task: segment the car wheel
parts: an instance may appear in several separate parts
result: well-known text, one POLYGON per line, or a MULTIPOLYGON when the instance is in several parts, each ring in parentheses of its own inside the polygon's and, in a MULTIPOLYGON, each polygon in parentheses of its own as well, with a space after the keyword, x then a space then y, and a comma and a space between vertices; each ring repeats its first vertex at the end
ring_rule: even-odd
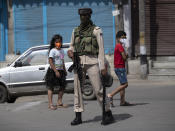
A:
POLYGON ((7 101, 7 90, 4 86, 0 85, 0 103, 3 103, 7 101))
POLYGON ((86 80, 83 88, 83 99, 86 100, 94 100, 96 98, 95 93, 89 80, 86 80))
POLYGON ((10 97, 7 99, 8 104, 9 103, 14 103, 16 101, 17 97, 8 96, 10 97))

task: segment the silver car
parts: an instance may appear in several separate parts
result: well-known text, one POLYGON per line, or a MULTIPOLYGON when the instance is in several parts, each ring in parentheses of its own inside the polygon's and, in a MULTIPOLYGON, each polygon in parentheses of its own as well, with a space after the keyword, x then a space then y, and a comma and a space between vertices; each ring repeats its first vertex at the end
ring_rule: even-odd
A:
MULTIPOLYGON (((0 69, 0 103, 8 102, 11 103, 15 102, 16 98, 21 96, 32 95, 46 94, 47 92, 46 86, 45 84, 44 77, 49 66, 48 61, 48 53, 49 45, 40 45, 42 46, 37 46, 30 48, 21 55, 13 62, 7 67, 3 68, 0 69)), ((84 88, 83 89, 83 98, 86 99, 93 99, 95 98, 95 94, 93 91, 91 84, 88 79, 88 75, 87 77, 84 88)), ((67 79, 67 85, 65 91, 65 92, 70 93, 68 92, 72 93, 73 91, 73 83, 74 79, 73 77, 73 73, 68 72, 67 76, 66 81, 67 79)), ((63 49, 65 53, 65 65, 67 70, 72 64, 72 60, 68 58, 67 54, 67 50, 69 47, 69 43, 65 43, 64 45, 63 43, 63 49)))

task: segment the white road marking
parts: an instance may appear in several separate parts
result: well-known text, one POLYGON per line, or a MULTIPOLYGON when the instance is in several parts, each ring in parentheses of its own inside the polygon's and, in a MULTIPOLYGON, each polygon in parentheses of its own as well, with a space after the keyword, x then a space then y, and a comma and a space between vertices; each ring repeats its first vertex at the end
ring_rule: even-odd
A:
POLYGON ((35 102, 30 102, 21 106, 20 106, 15 109, 11 111, 14 112, 15 112, 27 109, 28 108, 41 104, 43 101, 39 101, 35 102))

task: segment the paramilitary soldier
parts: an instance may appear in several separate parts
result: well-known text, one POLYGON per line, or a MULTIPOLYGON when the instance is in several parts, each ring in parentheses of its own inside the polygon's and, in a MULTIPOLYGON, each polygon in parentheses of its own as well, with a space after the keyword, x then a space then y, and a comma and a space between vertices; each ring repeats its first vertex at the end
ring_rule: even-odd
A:
MULTIPOLYGON (((76 52, 80 58, 80 61, 84 75, 87 72, 96 95, 97 99, 101 106, 102 108, 103 94, 103 89, 101 80, 100 75, 106 75, 107 72, 105 68, 104 61, 104 47, 103 36, 101 28, 94 25, 91 19, 92 10, 89 8, 79 8, 78 12, 80 16, 80 21, 81 21, 80 25, 73 30, 71 40, 70 47, 67 53, 70 58, 73 58, 73 52, 76 52)), ((82 123, 81 114, 84 110, 84 107, 82 98, 82 94, 80 84, 76 70, 74 70, 74 109, 76 117, 75 118, 71 123, 71 125, 78 125, 82 123)), ((105 121, 103 121, 103 125, 106 125, 114 122, 114 119, 112 113, 110 109, 110 104, 106 102, 105 111, 105 121)))

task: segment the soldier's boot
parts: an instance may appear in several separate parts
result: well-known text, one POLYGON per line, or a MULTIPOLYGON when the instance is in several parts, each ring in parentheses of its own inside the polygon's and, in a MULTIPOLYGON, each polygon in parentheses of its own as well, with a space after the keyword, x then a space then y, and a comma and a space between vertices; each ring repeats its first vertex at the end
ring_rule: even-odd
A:
POLYGON ((81 113, 82 112, 76 112, 75 115, 76 115, 75 119, 71 122, 71 125, 77 125, 82 124, 81 113))
POLYGON ((100 123, 103 125, 107 125, 115 122, 115 120, 113 116, 111 111, 107 111, 106 113, 105 111, 105 116, 103 121, 100 123))

